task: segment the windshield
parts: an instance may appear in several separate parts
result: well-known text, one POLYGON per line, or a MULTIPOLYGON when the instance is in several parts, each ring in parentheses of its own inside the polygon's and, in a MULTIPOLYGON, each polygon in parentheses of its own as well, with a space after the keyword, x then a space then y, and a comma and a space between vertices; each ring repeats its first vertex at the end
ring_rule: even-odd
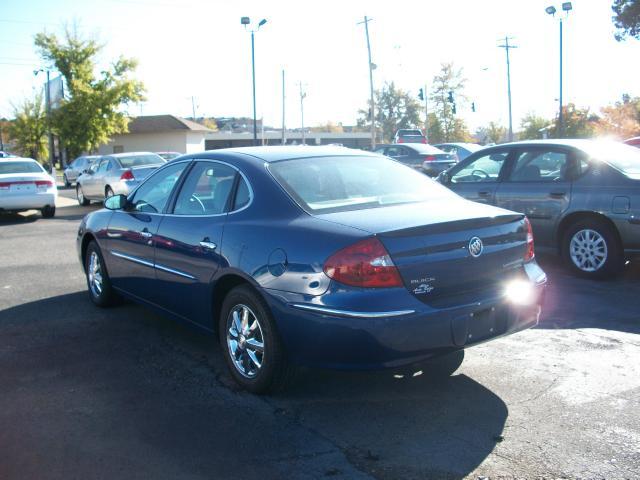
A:
POLYGON ((278 181, 294 200, 310 213, 324 213, 382 207, 406 203, 414 203, 441 198, 445 201, 457 196, 454 193, 415 170, 390 159, 381 157, 316 157, 278 162, 270 164, 269 169, 278 181))
POLYGON ((159 156, 154 154, 148 154, 146 155, 141 155, 127 156, 117 157, 117 159, 123 168, 130 168, 140 166, 153 165, 162 164, 166 162, 159 156))
POLYGON ((627 174, 640 175, 640 149, 625 144, 614 142, 603 142, 593 142, 586 150, 590 155, 596 159, 604 161, 608 163, 617 169, 627 174))
POLYGON ((36 162, 24 161, 12 161, 8 162, 0 162, 0 174, 11 174, 34 173, 41 173, 44 171, 40 165, 36 162))

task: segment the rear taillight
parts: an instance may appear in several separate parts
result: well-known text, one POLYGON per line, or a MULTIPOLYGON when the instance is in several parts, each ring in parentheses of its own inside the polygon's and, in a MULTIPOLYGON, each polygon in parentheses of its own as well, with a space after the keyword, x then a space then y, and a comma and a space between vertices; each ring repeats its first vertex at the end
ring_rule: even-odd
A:
POLYGON ((0 190, 9 190, 10 186, 10 182, 0 182, 0 190))
POLYGON ((120 180, 134 180, 135 178, 131 170, 125 170, 122 174, 120 178, 120 180))
POLYGON ((37 190, 44 191, 48 190, 48 189, 53 187, 53 181, 47 180, 40 180, 35 182, 37 190))
POLYGON ((359 287, 378 288, 401 287, 402 282, 399 272, 382 243, 377 238, 373 237, 358 242, 337 252, 327 259, 324 265, 324 273, 334 280, 343 284, 359 287))
POLYGON ((421 141, 422 144, 427 144, 427 142, 426 138, 423 137, 421 141))
POLYGON ((529 261, 533 259, 535 255, 534 250, 534 238, 532 228, 530 222, 526 216, 524 220, 526 228, 526 251, 524 257, 525 262, 529 261))
POLYGON ((403 139, 400 137, 399 139, 398 137, 397 143, 404 143, 403 139))
POLYGON ((432 155, 425 155, 424 157, 424 161, 432 161, 436 160, 436 156, 432 155))

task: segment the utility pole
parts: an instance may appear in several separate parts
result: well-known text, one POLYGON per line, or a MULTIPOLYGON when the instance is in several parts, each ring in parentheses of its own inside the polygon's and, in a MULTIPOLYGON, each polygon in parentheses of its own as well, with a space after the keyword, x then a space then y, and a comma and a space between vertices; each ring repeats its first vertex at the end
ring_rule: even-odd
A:
POLYGON ((286 135, 285 112, 285 71, 283 68, 282 73, 282 145, 286 145, 286 135))
POLYGON ((306 92, 303 92, 302 83, 302 81, 299 81, 300 101, 301 112, 301 116, 302 144, 306 145, 305 131, 304 122, 304 99, 306 96, 306 92))
POLYGON ((429 127, 428 106, 428 100, 427 85, 425 82, 424 91, 425 113, 425 139, 428 144, 429 142, 429 127))
POLYGON ((511 81, 510 78, 510 61, 509 50, 517 47, 518 46, 508 44, 511 37, 505 36, 504 40, 504 44, 500 45, 499 44, 499 48, 504 48, 506 53, 507 77, 508 108, 509 120, 509 125, 508 138, 509 142, 513 142, 513 134, 512 111, 511 81))
POLYGON ((563 138, 564 134, 563 95, 563 21, 560 16, 559 27, 559 38, 560 42, 559 51, 559 113, 558 122, 559 138, 563 138))
POLYGON ((366 40, 367 44, 368 56, 369 69, 370 89, 370 110, 371 132, 371 144, 372 150, 375 149, 376 143, 375 118, 375 102, 374 97, 373 74, 373 70, 375 66, 372 62, 371 55, 371 51, 369 35, 368 23, 373 20, 365 16, 363 22, 359 22, 358 24, 364 23, 365 27, 366 40))
POLYGON ((192 117, 194 122, 196 121, 195 108, 195 103, 194 96, 191 96, 192 110, 192 117))

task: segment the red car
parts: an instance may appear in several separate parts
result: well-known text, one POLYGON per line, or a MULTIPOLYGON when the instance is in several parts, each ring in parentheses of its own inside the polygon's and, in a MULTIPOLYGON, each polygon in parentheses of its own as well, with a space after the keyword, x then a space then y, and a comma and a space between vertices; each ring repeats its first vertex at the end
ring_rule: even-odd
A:
POLYGON ((640 136, 638 137, 636 137, 630 138, 624 141, 624 143, 632 146, 640 148, 640 136))

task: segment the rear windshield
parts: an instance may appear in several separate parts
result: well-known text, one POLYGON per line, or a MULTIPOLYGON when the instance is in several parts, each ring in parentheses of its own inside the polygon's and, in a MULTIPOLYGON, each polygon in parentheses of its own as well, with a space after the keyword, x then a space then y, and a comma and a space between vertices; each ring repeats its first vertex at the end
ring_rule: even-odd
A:
POLYGON ((602 142, 595 142, 587 148, 587 152, 596 159, 604 161, 627 174, 640 175, 640 149, 621 143, 604 141, 602 142))
POLYGON ((20 161, 12 161, 6 162, 2 161, 4 162, 0 162, 0 174, 8 174, 37 173, 41 173, 44 171, 40 165, 36 162, 20 161))
POLYGON ((428 144, 414 144, 416 145, 411 145, 410 149, 411 148, 417 152, 423 154, 440 154, 447 153, 440 149, 428 144))
POLYGON ((414 203, 441 198, 445 200, 457 197, 453 192, 413 169, 393 160, 383 157, 316 157, 275 162, 269 165, 269 169, 280 184, 299 205, 310 213, 326 213, 373 208, 409 203, 414 203))
POLYGON ((421 136, 422 134, 423 133, 419 130, 415 129, 401 129, 399 130, 398 131, 398 135, 416 135, 421 136))
POLYGON ((119 161, 123 168, 130 168, 140 166, 162 164, 166 162, 160 156, 153 154, 149 154, 147 155, 141 155, 129 156, 117 157, 118 162, 119 161))

